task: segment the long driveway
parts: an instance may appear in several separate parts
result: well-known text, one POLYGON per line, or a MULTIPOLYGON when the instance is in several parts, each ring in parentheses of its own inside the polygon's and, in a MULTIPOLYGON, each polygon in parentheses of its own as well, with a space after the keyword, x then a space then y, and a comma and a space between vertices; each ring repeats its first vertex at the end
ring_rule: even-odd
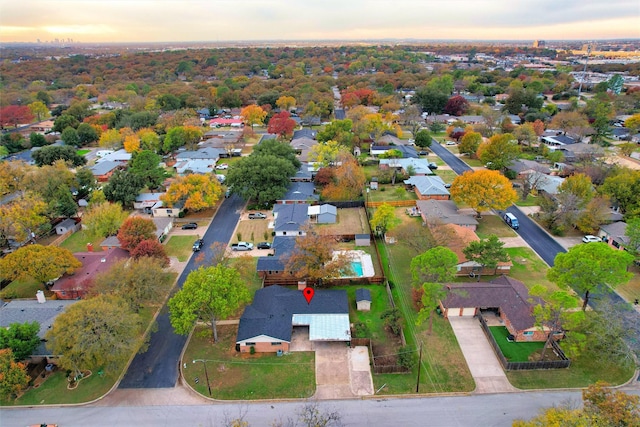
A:
MULTIPOLYGON (((151 334, 147 351, 136 355, 119 385, 119 388, 159 388, 174 387, 178 377, 178 371, 179 358, 188 337, 175 334, 170 323, 168 308, 166 303, 157 317, 157 330, 151 334)), ((215 242, 229 242, 238 221, 244 201, 235 195, 224 200, 204 235, 204 249, 200 252, 204 254, 204 259, 209 259, 211 255, 210 245, 215 242)), ((198 267, 196 256, 192 256, 178 279, 176 290, 181 288, 186 278, 190 272, 198 267)))
MULTIPOLYGON (((566 251, 555 239, 533 221, 516 206, 512 205, 506 211, 512 213, 518 217, 521 227, 516 231, 535 252, 550 266, 554 266, 554 260, 557 254, 566 251)), ((636 354, 640 358, 640 312, 628 307, 628 303, 616 293, 601 290, 591 293, 589 306, 596 308, 609 303, 615 308, 617 317, 621 320, 626 329, 632 332, 625 341, 636 354)), ((472 169, 463 161, 440 144, 434 139, 430 148, 435 153, 457 173, 461 174, 472 169)))

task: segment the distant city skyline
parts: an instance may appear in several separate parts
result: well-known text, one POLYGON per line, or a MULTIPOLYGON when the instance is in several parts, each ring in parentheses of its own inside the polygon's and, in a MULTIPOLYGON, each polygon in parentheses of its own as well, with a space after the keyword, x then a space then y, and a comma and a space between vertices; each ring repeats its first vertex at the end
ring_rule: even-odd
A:
POLYGON ((92 0, 23 0, 19 1, 0 0, 0 42, 31 42, 61 39, 87 43, 106 42, 152 42, 300 40, 428 39, 433 40, 583 40, 640 38, 640 0, 591 1, 587 0, 523 0, 516 1, 494 0, 327 0, 312 2, 301 0, 112 0, 108 1, 92 0))

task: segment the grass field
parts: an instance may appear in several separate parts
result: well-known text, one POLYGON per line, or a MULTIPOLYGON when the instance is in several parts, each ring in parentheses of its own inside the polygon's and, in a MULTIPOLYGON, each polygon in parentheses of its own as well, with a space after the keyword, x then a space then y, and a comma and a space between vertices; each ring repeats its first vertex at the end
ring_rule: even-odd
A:
POLYGON ((315 354, 311 352, 296 352, 277 357, 275 353, 241 354, 235 351, 235 339, 238 326, 218 326, 218 342, 214 344, 211 338, 211 330, 203 327, 196 328, 185 352, 183 362, 187 366, 184 370, 184 376, 189 385, 203 395, 208 396, 206 379, 208 373, 213 397, 221 400, 236 399, 250 400, 255 399, 295 398, 309 398, 315 391, 315 354), (206 360, 206 362, 193 362, 195 360, 206 360), (194 381, 198 377, 198 384, 194 381), (205 363, 207 371, 205 375, 205 363))
POLYGON ((168 256, 173 257, 177 257, 178 261, 183 262, 187 261, 192 251, 193 244, 198 237, 194 235, 172 235, 169 239, 165 244, 165 249, 168 256))
POLYGON ((83 229, 72 234, 60 244, 60 247, 70 250, 72 253, 81 252, 87 252, 87 243, 92 243, 94 252, 102 251, 100 244, 104 239, 104 237, 99 237, 91 239, 83 229))
POLYGON ((539 284, 544 286, 550 290, 558 290, 558 286, 546 278, 548 267, 530 248, 521 247, 517 248, 505 248, 513 263, 509 276, 521 281, 530 288, 534 285, 539 284))
POLYGON ((497 215, 483 215, 482 218, 478 219, 479 224, 476 230, 476 234, 481 238, 487 238, 489 235, 494 234, 499 237, 514 237, 518 235, 497 215))
POLYGON ((231 243, 236 243, 239 241, 243 241, 250 242, 255 244, 259 242, 272 240, 271 231, 268 227, 269 222, 273 219, 255 219, 253 220, 242 220, 238 222, 237 228, 231 240, 231 243))
POLYGON ((502 326, 494 326, 489 327, 490 331, 497 343, 506 359, 513 362, 527 362, 532 354, 543 348, 544 344, 543 342, 511 342, 507 341, 507 338, 510 334, 506 327, 502 326))
POLYGON ((333 224, 313 224, 314 228, 316 228, 323 234, 339 235, 342 234, 369 234, 369 227, 364 208, 346 208, 346 209, 338 209, 337 222, 333 224))
POLYGON ((373 202, 382 201, 414 200, 417 200, 417 195, 412 191, 407 191, 403 183, 400 181, 394 185, 388 184, 380 184, 377 190, 373 190, 368 193, 368 200, 373 202))

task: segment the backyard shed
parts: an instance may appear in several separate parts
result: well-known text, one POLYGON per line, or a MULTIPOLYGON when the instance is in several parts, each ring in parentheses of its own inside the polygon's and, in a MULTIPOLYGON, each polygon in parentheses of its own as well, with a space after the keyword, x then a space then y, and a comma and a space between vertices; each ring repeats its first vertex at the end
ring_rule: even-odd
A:
POLYGON ((370 235, 368 234, 355 234, 355 245, 358 246, 370 246, 370 235))
POLYGON ((323 224, 336 223, 337 219, 337 209, 335 206, 328 204, 321 205, 315 205, 309 206, 308 211, 308 216, 312 219, 316 219, 315 223, 323 224))
POLYGON ((77 226, 75 221, 72 219, 68 218, 61 222, 55 227, 57 236, 58 235, 63 235, 69 232, 73 232, 77 230, 77 226))
POLYGON ((358 311, 370 311, 371 307, 371 295, 369 289, 356 289, 356 305, 358 311))

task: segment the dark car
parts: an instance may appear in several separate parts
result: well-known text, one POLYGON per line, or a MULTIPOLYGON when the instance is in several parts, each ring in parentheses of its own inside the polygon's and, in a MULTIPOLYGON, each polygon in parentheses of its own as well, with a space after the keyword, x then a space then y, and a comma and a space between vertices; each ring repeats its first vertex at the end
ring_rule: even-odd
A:
POLYGON ((248 216, 249 219, 266 219, 266 215, 262 213, 258 212, 254 212, 256 213, 250 213, 248 216))
POLYGON ((188 224, 184 224, 182 227, 183 230, 192 229, 197 229, 198 225, 197 223, 186 223, 188 224))
POLYGON ((428 155, 428 152, 426 151, 420 151, 419 150, 418 155, 428 155))
POLYGON ((195 241, 192 248, 193 251, 196 252, 201 250, 204 243, 203 239, 199 239, 195 241))
POLYGON ((267 242, 261 242, 256 245, 257 249, 270 249, 271 247, 271 243, 267 242))
POLYGON ((432 162, 428 164, 429 169, 434 170, 436 170, 438 168, 437 164, 436 164, 432 162))

